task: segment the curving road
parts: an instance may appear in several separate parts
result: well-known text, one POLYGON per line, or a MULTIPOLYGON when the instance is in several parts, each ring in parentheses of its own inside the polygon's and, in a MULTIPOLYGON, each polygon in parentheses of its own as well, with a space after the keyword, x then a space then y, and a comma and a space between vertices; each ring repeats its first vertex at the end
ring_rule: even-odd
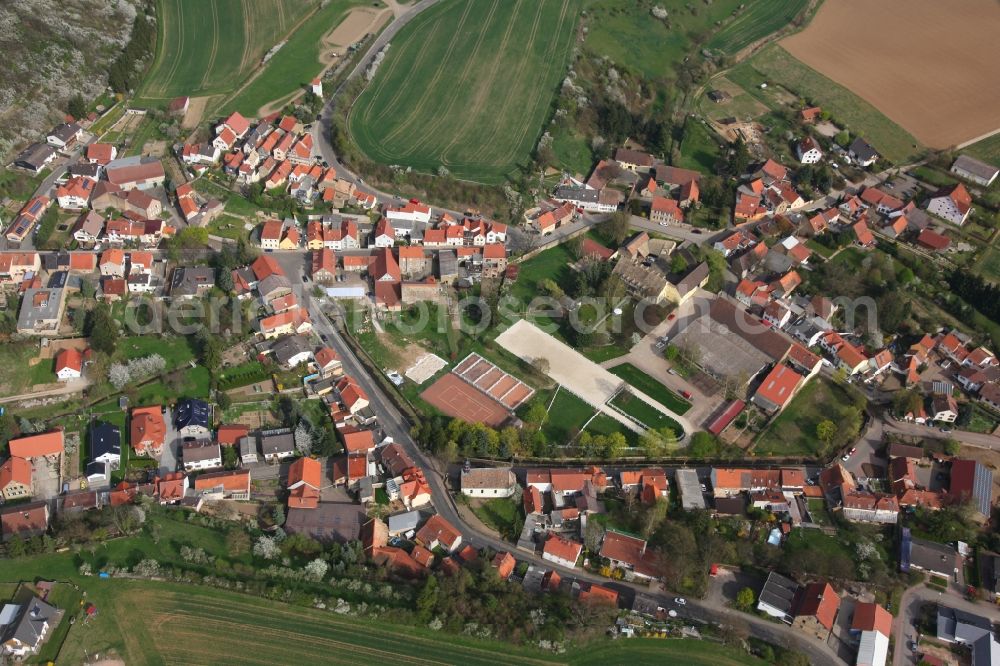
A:
MULTIPOLYGON (((404 447, 418 465, 424 469, 431 488, 436 511, 461 531, 464 541, 476 547, 512 552, 518 560, 557 570, 565 576, 614 588, 628 598, 639 592, 654 597, 662 606, 676 608, 681 615, 709 622, 743 626, 753 635, 769 642, 805 653, 814 665, 843 664, 825 642, 811 641, 803 634, 786 625, 769 621, 714 604, 690 599, 683 608, 674 604, 671 597, 654 593, 647 587, 623 582, 613 582, 577 569, 566 569, 544 560, 540 556, 513 550, 512 545, 466 521, 460 516, 449 489, 448 479, 435 460, 426 455, 410 435, 410 425, 387 397, 380 384, 372 378, 321 307, 320 302, 312 297, 303 285, 299 284, 301 301, 307 307, 315 331, 340 355, 345 373, 354 377, 369 395, 372 408, 379 415, 379 422, 385 434, 404 447)), ((273 255, 293 282, 299 282, 306 267, 307 257, 301 253, 274 253, 273 255)))

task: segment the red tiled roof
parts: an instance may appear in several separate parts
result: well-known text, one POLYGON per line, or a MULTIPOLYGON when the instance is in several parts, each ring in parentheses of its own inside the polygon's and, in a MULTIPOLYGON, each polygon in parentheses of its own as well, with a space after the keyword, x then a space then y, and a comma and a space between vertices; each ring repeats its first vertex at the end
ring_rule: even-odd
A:
POLYGON ((589 588, 580 592, 579 597, 579 602, 587 604, 609 604, 616 607, 618 603, 618 593, 608 588, 598 585, 592 584, 589 588))
POLYGON ((51 456, 62 453, 64 449, 64 437, 62 429, 49 432, 30 435, 9 440, 9 452, 11 456, 28 459, 36 457, 51 456))
POLYGON ((0 493, 11 483, 15 483, 30 487, 32 483, 32 469, 31 465, 27 459, 15 456, 10 458, 0 466, 0 493))
POLYGON ((796 612, 796 616, 808 616, 815 617, 819 623, 827 629, 832 630, 834 620, 840 604, 840 597, 829 583, 817 583, 809 583, 802 591, 796 612))
POLYGON ((143 407, 133 408, 131 413, 130 426, 130 441, 133 447, 140 450, 146 447, 158 448, 163 445, 165 441, 166 427, 162 412, 162 407, 158 405, 143 407))
POLYGON ((575 563, 579 557, 582 550, 583 545, 577 542, 571 541, 555 534, 550 534, 543 547, 543 553, 548 554, 568 562, 575 563))
POLYGON ((195 490, 209 490, 220 486, 226 490, 232 492, 245 492, 249 489, 251 477, 248 469, 241 470, 221 471, 201 474, 195 478, 194 484, 195 490))
POLYGON ((802 376, 786 365, 779 364, 767 375, 758 389, 756 395, 782 408, 789 401, 802 380, 802 376))
POLYGON ((461 533, 445 519, 439 515, 435 514, 429 518, 425 524, 418 530, 415 536, 417 541, 426 545, 436 541, 440 543, 448 550, 452 550, 461 537, 461 533))
POLYGON ((239 439, 249 434, 249 427, 237 424, 222 424, 218 426, 216 438, 219 444, 226 445, 233 445, 237 444, 239 439))
POLYGON ((57 374, 63 369, 71 369, 78 372, 82 371, 83 363, 83 356, 81 352, 74 348, 67 348, 62 350, 56 355, 55 362, 55 370, 57 374))

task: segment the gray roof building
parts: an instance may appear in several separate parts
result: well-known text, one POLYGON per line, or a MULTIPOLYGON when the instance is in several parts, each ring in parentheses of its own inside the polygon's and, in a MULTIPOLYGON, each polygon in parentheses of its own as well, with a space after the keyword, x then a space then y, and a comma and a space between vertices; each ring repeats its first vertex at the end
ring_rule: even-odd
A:
POLYGON ((706 505, 696 470, 692 469, 678 469, 675 473, 675 483, 679 490, 681 498, 682 508, 686 510, 705 509, 706 505))
POLYGON ((171 298, 191 298, 206 293, 215 285, 215 273, 214 268, 199 266, 197 267, 179 267, 174 270, 171 281, 170 292, 171 298))
POLYGON ((60 611, 37 597, 32 597, 30 601, 23 605, 17 620, 8 626, 2 637, 2 643, 13 641, 26 647, 31 651, 36 651, 50 628, 50 624, 60 611))
POLYGON ((276 456, 281 457, 293 454, 295 450, 294 435, 290 432, 285 433, 267 434, 262 437, 261 442, 261 450, 264 456, 276 456))
POLYGON ((790 624, 793 620, 796 602, 800 587, 796 582, 772 571, 758 597, 757 609, 790 624))
POLYGON ((26 148, 15 158, 14 163, 15 166, 35 172, 39 171, 54 158, 56 151, 54 147, 46 143, 39 142, 31 145, 26 148))
POLYGON ((388 535, 393 536, 404 534, 412 530, 416 530, 421 520, 421 515, 419 511, 410 511, 405 513, 389 516, 388 521, 388 535))
POLYGON ((963 154, 956 159, 951 168, 951 172, 985 186, 989 186, 1000 172, 999 168, 981 161, 973 157, 963 154))
POLYGON ((293 335, 281 339, 274 344, 272 348, 272 352, 276 360, 282 365, 288 367, 292 367, 302 362, 302 354, 312 355, 312 348, 308 341, 304 337, 297 335, 293 335))
POLYGON ((65 300, 65 289, 26 289, 22 302, 17 325, 17 332, 28 334, 40 334, 57 332, 62 317, 65 300))
POLYGON ((945 606, 941 605, 938 609, 937 622, 937 637, 948 642, 957 642, 971 645, 981 638, 992 634, 992 623, 988 618, 945 606))
POLYGON ((342 543, 359 539, 362 525, 368 518, 360 505, 349 503, 341 503, 321 502, 316 509, 293 508, 288 511, 284 529, 291 534, 303 534, 323 543, 337 542, 342 543))

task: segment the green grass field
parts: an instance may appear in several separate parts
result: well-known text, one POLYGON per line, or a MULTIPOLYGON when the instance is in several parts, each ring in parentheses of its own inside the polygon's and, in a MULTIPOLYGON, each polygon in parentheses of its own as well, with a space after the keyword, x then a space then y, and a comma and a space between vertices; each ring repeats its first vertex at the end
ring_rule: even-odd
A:
POLYGON ((342 22, 351 8, 363 4, 361 0, 331 0, 290 36, 287 42, 270 60, 262 73, 258 76, 232 100, 227 102, 225 111, 237 110, 248 116, 257 116, 260 108, 274 101, 283 99, 299 90, 321 72, 323 67, 320 60, 322 38, 342 22))
POLYGON ((832 119, 839 124, 845 124, 852 133, 863 136, 887 159, 897 164, 903 164, 915 158, 924 148, 915 138, 880 112, 873 106, 845 88, 800 62, 779 46, 771 45, 728 72, 725 77, 743 86, 752 96, 775 109, 775 99, 759 90, 760 83, 778 84, 795 94, 818 104, 831 113, 832 119))
POLYGON ((981 258, 975 266, 975 272, 985 279, 995 282, 1000 282, 1000 250, 993 247, 986 249, 981 258))
POLYGON ((495 184, 527 159, 541 130, 554 93, 565 72, 581 0, 535 0, 531 2, 445 0, 417 16, 396 36, 378 73, 353 106, 349 120, 350 131, 361 150, 373 160, 387 164, 399 164, 430 172, 444 165, 455 177, 495 184))
POLYGON ((996 166, 1000 166, 1000 134, 994 134, 994 135, 971 145, 964 149, 962 151, 996 166))
POLYGON ((673 391, 635 366, 629 363, 625 363, 608 369, 610 372, 623 379, 630 385, 679 415, 685 414, 690 409, 691 404, 673 391))
POLYGON ((259 63, 264 53, 272 47, 317 5, 317 0, 157 0, 158 31, 156 52, 149 72, 137 95, 143 101, 167 100, 180 95, 201 96, 227 93, 235 89, 259 63))
MULTIPOLYGON (((824 447, 816 436, 816 426, 822 421, 828 419, 838 422, 841 412, 852 404, 850 397, 842 387, 822 377, 817 377, 808 382, 770 425, 757 442, 755 450, 758 455, 792 456, 818 456, 824 447)), ((840 444, 835 438, 834 444, 840 444)))
POLYGON ((587 421, 596 411, 593 407, 565 389, 560 389, 549 411, 548 419, 544 425, 543 430, 550 441, 558 446, 568 444, 571 437, 575 436, 587 421))
POLYGON ((717 0, 709 4, 698 3, 694 12, 684 6, 694 7, 689 3, 676 0, 653 3, 638 3, 633 0, 588 0, 586 7, 589 17, 585 48, 590 53, 610 57, 616 65, 637 73, 648 79, 669 78, 676 74, 676 65, 692 52, 694 37, 708 35, 717 21, 724 20, 741 4, 740 0, 717 0), (668 10, 670 26, 652 17, 649 11, 653 5, 661 6, 668 10))
POLYGON ((730 55, 735 53, 791 23, 808 5, 808 0, 759 0, 748 5, 737 17, 728 23, 707 42, 706 47, 730 55))
POLYGON ((673 419, 634 395, 624 391, 611 400, 610 404, 616 407, 621 411, 635 419, 648 428, 660 430, 668 427, 678 439, 684 436, 684 429, 673 419))
POLYGON ((516 543, 524 523, 524 516, 519 499, 521 495, 515 495, 514 498, 495 498, 478 503, 472 509, 476 516, 486 525, 497 531, 506 540, 516 543))
POLYGON ((721 154, 720 142, 718 136, 701 121, 690 117, 684 125, 684 134, 680 150, 680 158, 676 165, 684 168, 695 169, 703 172, 714 173, 721 154))

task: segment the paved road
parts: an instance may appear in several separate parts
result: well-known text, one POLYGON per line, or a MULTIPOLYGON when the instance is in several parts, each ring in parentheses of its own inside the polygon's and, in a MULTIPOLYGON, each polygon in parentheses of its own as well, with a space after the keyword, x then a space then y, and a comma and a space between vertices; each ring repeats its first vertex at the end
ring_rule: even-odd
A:
POLYGON ((892 420, 885 420, 885 427, 887 431, 900 434, 921 437, 940 439, 954 439, 970 446, 996 450, 1000 450, 1000 437, 995 435, 958 430, 953 430, 949 432, 942 432, 939 426, 929 426, 892 420))
MULTIPOLYGON (((410 425, 387 397, 380 386, 366 371, 321 307, 321 303, 303 290, 302 301, 308 309, 314 328, 341 357, 345 373, 354 377, 368 394, 385 434, 404 447, 418 465, 425 469, 437 512, 462 532, 464 541, 478 548, 488 547, 495 550, 512 551, 511 544, 503 541, 493 534, 484 532, 461 518, 448 487, 447 473, 441 471, 440 466, 420 449, 410 435, 410 425)), ((735 623, 746 627, 753 635, 770 642, 807 653, 813 664, 821 665, 842 663, 825 643, 810 641, 802 634, 784 625, 774 623, 706 602, 690 600, 684 608, 677 607, 667 595, 650 594, 662 604, 676 608, 684 615, 710 622, 735 623)), ((623 582, 612 582, 579 570, 558 567, 536 555, 516 551, 515 558, 550 569, 554 568, 569 577, 614 588, 630 598, 637 592, 651 594, 647 587, 623 582)), ((304 256, 295 252, 274 255, 285 271, 294 280, 303 273, 304 256)))

